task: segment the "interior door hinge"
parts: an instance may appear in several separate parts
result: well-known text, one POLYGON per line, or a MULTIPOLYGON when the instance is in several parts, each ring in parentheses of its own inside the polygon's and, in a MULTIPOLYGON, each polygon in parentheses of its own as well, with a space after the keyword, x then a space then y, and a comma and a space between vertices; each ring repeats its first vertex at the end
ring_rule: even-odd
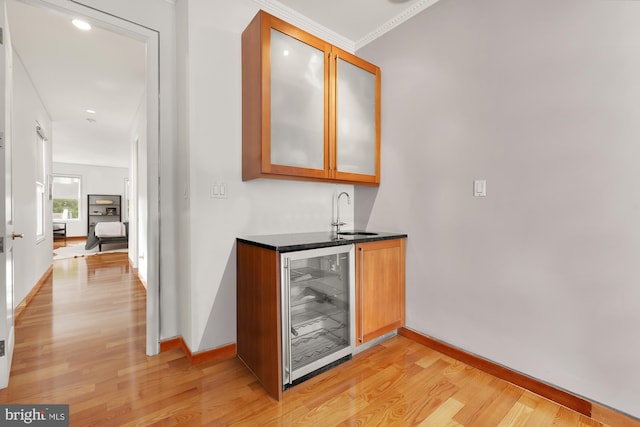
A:
POLYGON ((0 27, 0 45, 3 45, 3 29, 4 28, 0 27))
POLYGON ((0 132, 0 149, 4 148, 4 132, 0 132))
POLYGON ((0 253, 4 253, 4 236, 0 236, 0 253))

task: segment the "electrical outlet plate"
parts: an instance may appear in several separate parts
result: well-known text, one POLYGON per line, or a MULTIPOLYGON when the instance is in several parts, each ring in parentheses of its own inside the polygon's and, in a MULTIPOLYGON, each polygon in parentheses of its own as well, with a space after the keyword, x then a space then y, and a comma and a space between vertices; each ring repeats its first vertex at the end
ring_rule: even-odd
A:
POLYGON ((5 355, 5 342, 6 341, 2 340, 0 342, 0 357, 6 356, 5 355))

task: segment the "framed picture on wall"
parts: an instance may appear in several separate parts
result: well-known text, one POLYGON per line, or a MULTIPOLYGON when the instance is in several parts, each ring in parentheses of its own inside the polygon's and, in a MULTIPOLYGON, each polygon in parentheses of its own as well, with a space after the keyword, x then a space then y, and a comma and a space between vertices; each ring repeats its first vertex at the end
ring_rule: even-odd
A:
POLYGON ((117 215, 116 208, 114 207, 107 207, 106 210, 106 215, 110 215, 112 216, 117 215))

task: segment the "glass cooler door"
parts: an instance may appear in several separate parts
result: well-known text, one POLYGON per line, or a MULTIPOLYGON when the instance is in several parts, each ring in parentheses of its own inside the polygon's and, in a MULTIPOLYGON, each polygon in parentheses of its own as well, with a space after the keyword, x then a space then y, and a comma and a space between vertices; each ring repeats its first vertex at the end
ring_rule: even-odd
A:
POLYGON ((282 254, 282 325, 283 383, 285 387, 300 378, 352 353, 355 342, 354 288, 355 284, 354 251, 353 245, 340 246, 287 253, 282 254))

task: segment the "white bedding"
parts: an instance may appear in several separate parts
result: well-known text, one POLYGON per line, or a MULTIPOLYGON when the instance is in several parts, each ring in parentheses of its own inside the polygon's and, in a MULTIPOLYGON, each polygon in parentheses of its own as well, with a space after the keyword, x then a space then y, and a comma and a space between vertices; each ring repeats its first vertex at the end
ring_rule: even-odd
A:
POLYGON ((126 230, 125 225, 121 222, 98 222, 95 227, 95 233, 96 237, 126 237, 126 230))

